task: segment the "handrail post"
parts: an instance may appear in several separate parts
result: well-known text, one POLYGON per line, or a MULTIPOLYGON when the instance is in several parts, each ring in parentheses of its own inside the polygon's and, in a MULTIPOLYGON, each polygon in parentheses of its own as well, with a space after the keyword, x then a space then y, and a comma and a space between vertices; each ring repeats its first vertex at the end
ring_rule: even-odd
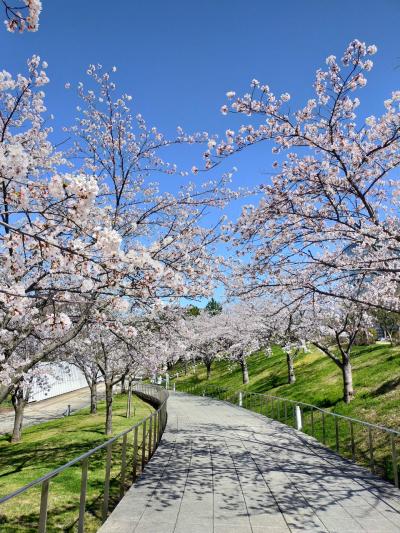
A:
POLYGON ((242 391, 239 391, 239 395, 238 400, 239 407, 242 407, 243 405, 243 395, 242 391))
POLYGON ((302 430, 302 419, 301 410, 299 406, 297 405, 295 406, 296 422, 296 429, 300 431, 302 430))
POLYGON ((102 523, 106 520, 108 515, 109 497, 110 475, 111 471, 112 449, 112 444, 108 444, 107 449, 105 479, 104 494, 102 514, 102 523))
POLYGON ((145 462, 145 458, 146 458, 145 454, 146 442, 146 420, 144 420, 142 427, 143 428, 142 433, 142 471, 144 470, 145 462))
POLYGON ((312 406, 311 411, 311 435, 314 436, 314 409, 312 406))
POLYGON ((374 474, 375 472, 375 466, 373 448, 373 444, 372 431, 370 425, 368 428, 368 436, 369 448, 370 464, 371 470, 374 474))
POLYGON ((49 490, 49 486, 50 480, 47 479, 42 483, 41 492, 40 512, 39 519, 39 524, 38 529, 39 533, 46 533, 47 523, 48 499, 49 490))
POLYGON ((127 438, 127 434, 123 434, 123 438, 121 456, 121 463, 120 484, 120 497, 122 498, 125 492, 125 488, 126 468, 126 458, 127 438))
POLYGON ((158 442, 159 442, 161 438, 162 430, 161 410, 162 409, 160 409, 157 416, 158 418, 157 429, 158 427, 158 436, 157 434, 158 442))
POLYGON ((339 430, 338 419, 339 418, 335 417, 335 431, 336 449, 337 454, 339 451, 339 430))
POLYGON ((134 430, 133 447, 133 481, 135 481, 137 476, 138 455, 138 426, 136 426, 134 430))
POLYGON ((81 484, 80 501, 80 505, 78 525, 78 533, 84 533, 85 506, 86 502, 87 483, 88 473, 88 458, 85 458, 82 462, 81 484))
POLYGON ((394 478, 394 483, 397 488, 399 487, 398 465, 397 462, 397 453, 395 441, 394 436, 392 433, 390 436, 391 443, 392 459, 393 472, 394 478))
POLYGON ((148 459, 149 461, 152 455, 152 439, 153 421, 153 415, 151 415, 149 419, 149 429, 148 444, 149 448, 148 453, 148 459))
POLYGON ((157 423, 158 419, 157 414, 157 410, 154 415, 154 421, 153 440, 153 454, 156 449, 157 445, 157 423))
POLYGON ((351 448, 352 460, 354 463, 356 458, 355 455, 355 449, 354 430, 353 423, 354 422, 350 421, 350 426, 351 444, 351 448))

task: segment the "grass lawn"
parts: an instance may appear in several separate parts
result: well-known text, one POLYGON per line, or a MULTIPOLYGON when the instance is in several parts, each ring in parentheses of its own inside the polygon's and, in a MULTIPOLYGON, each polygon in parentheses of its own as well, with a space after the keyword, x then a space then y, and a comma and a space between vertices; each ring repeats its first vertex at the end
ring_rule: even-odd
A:
MULTIPOLYGON (((24 430, 22 443, 10 444, 6 436, 0 436, 0 497, 7 494, 95 447, 108 439, 104 434, 105 406, 104 402, 99 402, 97 415, 89 415, 89 409, 84 409, 68 417, 30 427, 24 430)), ((78 517, 81 471, 81 465, 77 464, 50 481, 48 521, 48 531, 76 531, 76 521, 78 517)), ((0 506, 0 529, 1 533, 37 531, 38 516, 40 500, 40 487, 35 487, 0 506)), ((105 452, 100 451, 89 459, 89 466, 85 528, 87 532, 96 531, 100 524, 102 496, 105 468, 105 452)), ((136 413, 128 420, 125 415, 127 399, 126 395, 116 395, 113 402, 113 429, 116 434, 128 428, 151 413, 153 408, 135 396, 131 399, 136 413)), ((111 477, 117 477, 120 470, 120 443, 113 445, 113 463, 111 477)), ((111 484, 111 500, 110 509, 116 503, 119 491, 119 482, 115 479, 111 484)), ((132 464, 132 434, 128 436, 128 465, 132 464)))
MULTIPOLYGON (((193 386, 195 391, 200 394, 206 385, 236 390, 240 389, 258 393, 263 393, 308 403, 340 414, 400 430, 400 348, 378 343, 372 346, 357 346, 352 357, 355 398, 348 406, 342 400, 342 379, 340 370, 332 361, 315 349, 298 357, 295 363, 296 384, 287 385, 287 370, 285 357, 279 348, 274 348, 271 357, 266 357, 263 352, 259 352, 248 358, 250 383, 243 387, 240 366, 226 361, 218 361, 213 363, 211 379, 207 382, 205 366, 201 364, 191 367, 185 376, 182 365, 170 372, 172 378, 177 370, 180 375, 175 379, 177 390, 193 386)), ((391 454, 387 440, 381 432, 375 431, 373 435, 374 458, 377 472, 392 479, 391 454)), ((284 421, 284 404, 278 402, 275 408, 249 398, 246 406, 284 421)), ((368 436, 366 430, 356 430, 357 460, 367 465, 371 462, 367 448, 368 436)), ((350 429, 347 423, 339 422, 340 452, 350 457, 350 429)), ((336 448, 334 420, 330 417, 326 429, 326 443, 332 447, 336 448)), ((320 418, 315 418, 314 435, 322 441, 322 428, 320 418)), ((306 432, 311 433, 311 423, 309 414, 305 415, 304 423, 306 432)), ((400 458, 400 440, 396 442, 400 458)))

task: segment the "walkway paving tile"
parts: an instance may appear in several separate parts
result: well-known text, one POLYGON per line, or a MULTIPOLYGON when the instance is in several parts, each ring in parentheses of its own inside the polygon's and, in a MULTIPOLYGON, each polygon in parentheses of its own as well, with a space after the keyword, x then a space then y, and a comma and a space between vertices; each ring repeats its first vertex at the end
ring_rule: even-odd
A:
POLYGON ((353 533, 400 533, 400 491, 368 471, 345 460, 310 437, 262 416, 223 402, 177 393, 170 396, 168 410, 168 424, 162 440, 155 454, 136 484, 131 488, 99 531, 103 533, 353 533))

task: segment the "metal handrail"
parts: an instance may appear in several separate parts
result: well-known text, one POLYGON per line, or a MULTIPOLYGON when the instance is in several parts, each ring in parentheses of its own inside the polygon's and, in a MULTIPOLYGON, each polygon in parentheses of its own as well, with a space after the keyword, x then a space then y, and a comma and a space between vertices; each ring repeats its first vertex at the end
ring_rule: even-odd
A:
MULTIPOLYGON (((368 429, 368 445, 369 465, 371 472, 376 473, 376 463, 374 455, 373 430, 381 431, 390 437, 390 441, 388 444, 388 451, 391 456, 391 460, 393 471, 393 481, 395 486, 399 488, 399 475, 398 468, 399 464, 395 439, 400 437, 400 431, 329 411, 317 406, 303 402, 277 396, 249 391, 219 387, 214 385, 199 385, 187 387, 183 387, 187 392, 206 395, 208 390, 210 390, 219 395, 222 393, 226 394, 226 400, 231 397, 238 398, 238 404, 242 407, 244 396, 252 396, 259 397, 271 402, 272 411, 270 418, 276 418, 281 422, 283 417, 286 424, 291 417, 288 413, 287 404, 293 405, 293 422, 299 430, 303 430, 302 423, 303 410, 309 409, 311 412, 311 435, 315 436, 314 427, 315 429, 314 411, 322 413, 322 442, 326 445, 326 428, 325 417, 328 416, 335 418, 335 449, 339 454, 340 443, 338 418, 348 422, 350 430, 351 458, 353 462, 356 462, 356 443, 354 435, 354 424, 358 424, 368 429), (281 416, 279 402, 284 403, 284 417, 281 416), (278 404, 278 415, 277 417, 272 404, 276 401, 278 404)), ((180 384, 174 384, 174 390, 182 390, 180 384)), ((261 408, 261 401, 259 405, 261 408)))
MULTIPOLYGON (((395 430, 387 427, 375 424, 343 415, 333 412, 327 410, 317 406, 303 402, 282 397, 263 393, 259 393, 245 390, 238 389, 223 388, 212 385, 207 385, 206 388, 214 388, 218 391, 231 392, 234 394, 238 394, 240 392, 250 395, 256 395, 270 398, 290 403, 296 405, 307 407, 317 410, 325 414, 336 417, 344 419, 367 426, 372 428, 377 429, 400 436, 400 431, 395 430)), ((191 387, 194 389, 195 387, 191 387)))
POLYGON ((324 413, 328 415, 340 418, 369 427, 380 430, 400 436, 400 431, 395 430, 387 427, 375 424, 343 415, 333 412, 327 410, 314 405, 299 401, 289 399, 277 396, 260 393, 249 391, 243 391, 247 394, 257 395, 279 400, 287 402, 292 404, 301 406, 305 407, 309 407, 313 409, 324 413))
MULTIPOLYGON (((143 469, 146 462, 146 440, 149 439, 149 445, 147 461, 151 458, 162 436, 167 420, 167 412, 166 407, 169 394, 166 390, 155 385, 145 384, 134 384, 133 391, 151 400, 159 402, 158 408, 151 414, 127 429, 98 446, 79 456, 50 472, 32 481, 0 499, 0 505, 38 485, 42 485, 38 532, 45 533, 47 521, 47 505, 50 480, 70 467, 82 462, 81 493, 78 532, 83 533, 87 478, 88 468, 88 459, 102 449, 107 449, 107 455, 105 489, 105 502, 103 508, 103 521, 107 518, 111 460, 112 445, 122 437, 123 441, 122 460, 126 469, 126 457, 127 435, 134 431, 134 463, 136 467, 139 463, 138 458, 138 449, 142 448, 141 464, 143 469), (138 443, 138 430, 139 426, 143 426, 142 443, 138 443), (149 422, 149 430, 146 431, 146 422, 149 422), (152 430, 154 425, 154 434, 152 430)), ((120 475, 125 483, 125 470, 120 475)), ((135 472, 133 481, 137 478, 135 472)))

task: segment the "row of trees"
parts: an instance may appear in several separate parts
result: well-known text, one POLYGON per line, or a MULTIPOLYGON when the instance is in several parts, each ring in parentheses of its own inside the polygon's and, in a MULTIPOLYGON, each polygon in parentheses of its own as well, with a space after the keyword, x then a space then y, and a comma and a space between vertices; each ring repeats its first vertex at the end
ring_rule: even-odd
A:
POLYGON ((368 342, 372 335, 371 330, 376 324, 376 317, 358 305, 351 302, 324 297, 318 300, 315 298, 312 306, 300 301, 294 306, 278 300, 266 299, 246 300, 227 307, 214 314, 206 309, 188 317, 183 323, 182 335, 187 349, 183 357, 193 361, 201 361, 206 367, 208 380, 211 375, 211 368, 214 361, 223 359, 239 364, 242 371, 243 384, 247 384, 249 380, 247 357, 251 354, 262 349, 268 357, 273 347, 278 346, 284 354, 287 365, 288 384, 296 382, 294 362, 298 355, 307 351, 313 346, 317 348, 335 364, 341 372, 343 380, 343 400, 348 404, 354 396, 351 356, 354 348, 357 344, 368 342))
POLYGON ((361 101, 355 94, 366 86, 368 73, 373 67, 372 57, 377 51, 377 47, 355 40, 349 44, 340 60, 331 54, 326 60, 326 67, 317 71, 314 84, 314 94, 303 107, 292 109, 288 92, 276 96, 269 87, 254 79, 247 94, 238 97, 234 91, 227 92, 229 102, 221 108, 223 115, 244 115, 246 122, 236 129, 229 127, 224 138, 211 145, 205 155, 207 168, 214 168, 231 156, 256 145, 270 145, 275 158, 272 178, 258 188, 259 202, 245 206, 239 219, 229 226, 229 238, 237 258, 231 261, 225 279, 230 298, 265 302, 265 313, 279 345, 293 347, 286 351, 289 363, 301 340, 311 342, 338 366, 343 375, 344 399, 348 403, 353 396, 351 354, 355 343, 368 336, 371 326, 377 321, 390 338, 397 332, 400 307, 400 253, 399 182, 397 174, 400 163, 400 91, 395 91, 385 100, 381 116, 356 115, 361 101))
POLYGON ((232 196, 226 185, 229 176, 199 184, 187 181, 186 174, 164 159, 168 149, 210 142, 207 134, 186 134, 180 127, 175 137, 168 139, 154 127, 149 127, 141 114, 132 114, 129 107, 130 95, 118 93, 111 73, 104 72, 100 65, 91 65, 87 72, 89 79, 87 87, 80 83, 77 92, 79 114, 71 127, 65 126, 69 136, 62 153, 51 140, 53 133, 48 124, 43 88, 48 83, 47 64, 36 55, 28 61, 27 74, 14 77, 4 70, 0 75, 0 324, 0 402, 11 396, 17 415, 13 439, 19 440, 22 414, 31 381, 35 379, 46 386, 47 361, 71 361, 83 370, 92 389, 99 373, 105 382, 108 407, 106 431, 111 432, 112 387, 139 370, 149 372, 163 366, 165 342, 169 325, 168 312, 164 307, 180 299, 210 295, 214 283, 212 273, 221 261, 215 252, 223 219, 213 216, 211 225, 206 220, 212 210, 218 212, 232 196), (182 181, 182 186, 169 186, 168 179, 175 174, 182 181), (156 174, 165 180, 161 190, 154 179, 156 174))
POLYGON ((375 47, 353 40, 340 62, 333 56, 327 57, 327 69, 317 71, 314 96, 301 110, 290 111, 287 92, 277 98, 268 87, 253 79, 251 92, 242 98, 229 91, 230 107, 224 106, 222 111, 248 115, 259 121, 228 130, 223 141, 205 134, 187 134, 180 128, 172 139, 148 126, 141 114, 130 112, 130 95, 118 93, 111 72, 105 72, 100 65, 89 65, 87 86, 81 83, 77 86, 78 115, 72 125, 64 127, 69 137, 61 151, 48 124, 43 88, 48 83, 47 64, 35 55, 29 60, 26 74, 14 77, 6 71, 0 72, 0 321, 0 402, 11 396, 16 413, 14 440, 18 440, 29 384, 35 378, 46 386, 47 361, 68 361, 79 366, 88 378, 94 411, 98 376, 105 381, 107 408, 106 433, 112 431, 112 391, 116 384, 137 374, 158 371, 178 357, 202 357, 210 373, 213 358, 225 356, 241 364, 244 382, 248 381, 246 357, 259 348, 279 344, 286 352, 289 382, 295 380, 293 360, 307 342, 315 345, 342 371, 345 402, 353 397, 351 351, 361 334, 367 335, 377 313, 392 318, 400 312, 398 185, 395 172, 400 163, 400 92, 392 93, 381 117, 368 117, 361 126, 355 119, 359 100, 352 94, 366 84, 365 72, 371 71, 375 47), (208 171, 230 156, 253 144, 271 142, 277 171, 270 183, 260 185, 258 204, 246 206, 238 220, 227 225, 222 216, 208 216, 239 196, 227 187, 231 174, 198 185, 165 158, 169 148, 196 144, 203 150, 208 171), (232 300, 242 299, 223 310, 215 301, 204 312, 184 314, 170 306, 183 298, 207 297, 222 278, 232 300), (219 239, 229 241, 235 252, 230 259, 215 255, 219 239), (168 176, 179 176, 183 183, 179 189, 169 184, 168 176), (160 188, 154 179, 155 174, 167 180, 160 188))

